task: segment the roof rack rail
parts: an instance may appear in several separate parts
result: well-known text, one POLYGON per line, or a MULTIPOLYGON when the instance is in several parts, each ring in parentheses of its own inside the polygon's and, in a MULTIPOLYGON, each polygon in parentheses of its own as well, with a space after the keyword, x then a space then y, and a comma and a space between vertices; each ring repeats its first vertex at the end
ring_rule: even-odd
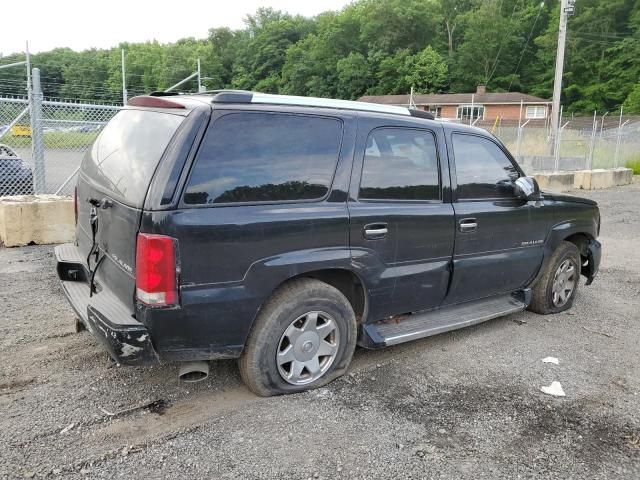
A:
POLYGON ((323 98, 269 94, 240 90, 216 90, 202 93, 213 94, 212 103, 243 103, 302 106, 362 111, 396 114, 420 118, 431 119, 435 118, 432 113, 419 110, 414 110, 402 107, 363 102, 323 98))

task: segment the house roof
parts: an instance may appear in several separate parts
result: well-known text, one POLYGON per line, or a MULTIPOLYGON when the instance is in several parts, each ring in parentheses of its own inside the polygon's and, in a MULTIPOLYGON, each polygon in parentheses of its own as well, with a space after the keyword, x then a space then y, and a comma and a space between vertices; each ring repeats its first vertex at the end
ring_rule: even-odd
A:
MULTIPOLYGON (((495 93, 474 94, 470 93, 448 94, 417 94, 413 96, 414 101, 416 105, 452 105, 471 104, 473 95, 473 103, 478 104, 520 104, 521 101, 526 104, 547 104, 551 101, 534 96, 517 92, 499 92, 495 93)), ((409 101, 410 95, 382 95, 380 96, 365 96, 358 98, 359 101, 383 104, 398 105, 408 105, 409 101)))

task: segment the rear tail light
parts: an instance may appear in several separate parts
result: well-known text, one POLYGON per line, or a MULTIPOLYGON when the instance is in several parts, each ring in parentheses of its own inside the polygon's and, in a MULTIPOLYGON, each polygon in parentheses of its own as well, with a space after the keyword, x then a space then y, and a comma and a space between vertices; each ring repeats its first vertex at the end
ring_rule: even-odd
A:
POLYGON ((162 235, 139 233, 137 237, 136 256, 136 298, 141 302, 150 306, 169 306, 178 304, 176 249, 177 241, 173 238, 162 235))
POLYGON ((74 196, 73 200, 74 204, 74 215, 75 223, 77 226, 78 220, 78 198, 77 185, 74 189, 74 196))

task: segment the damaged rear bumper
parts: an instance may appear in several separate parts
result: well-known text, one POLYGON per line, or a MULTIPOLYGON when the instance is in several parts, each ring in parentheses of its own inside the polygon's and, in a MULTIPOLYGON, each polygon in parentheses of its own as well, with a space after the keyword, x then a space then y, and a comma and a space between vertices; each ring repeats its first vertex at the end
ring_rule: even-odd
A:
POLYGON ((125 365, 142 365, 158 363, 159 359, 151 341, 148 329, 143 324, 136 320, 132 311, 110 291, 107 287, 103 286, 99 292, 90 297, 89 277, 87 268, 78 251, 77 246, 70 244, 65 244, 55 247, 58 275, 61 280, 65 295, 81 321, 115 361, 125 365))

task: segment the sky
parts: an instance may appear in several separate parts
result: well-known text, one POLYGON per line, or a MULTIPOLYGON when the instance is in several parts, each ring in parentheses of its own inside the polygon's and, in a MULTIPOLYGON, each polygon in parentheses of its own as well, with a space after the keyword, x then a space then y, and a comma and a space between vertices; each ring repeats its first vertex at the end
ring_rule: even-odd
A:
POLYGON ((209 28, 219 27, 242 28, 244 16, 255 12, 259 7, 269 7, 295 14, 311 16, 327 10, 336 10, 351 2, 344 0, 193 0, 187 2, 154 0, 108 0, 100 2, 89 0, 40 0, 22 1, 8 0, 3 2, 2 11, 3 19, 0 38, 0 54, 4 55, 25 50, 25 42, 29 41, 29 50, 33 53, 50 50, 57 47, 67 47, 77 50, 117 46, 121 42, 142 42, 154 39, 164 43, 187 37, 206 38, 209 28))

